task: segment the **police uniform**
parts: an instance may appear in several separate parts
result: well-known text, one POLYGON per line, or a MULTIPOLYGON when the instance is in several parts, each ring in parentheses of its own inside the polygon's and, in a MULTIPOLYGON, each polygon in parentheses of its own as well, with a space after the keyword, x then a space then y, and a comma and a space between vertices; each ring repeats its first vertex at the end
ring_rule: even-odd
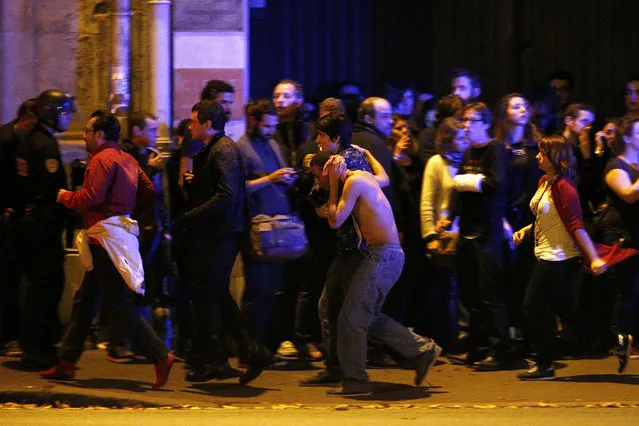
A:
POLYGON ((15 130, 16 120, 0 126, 0 278, 0 318, 0 347, 5 343, 16 340, 20 340, 20 312, 18 300, 18 289, 20 282, 21 271, 17 264, 15 245, 16 237, 14 216, 10 212, 16 209, 17 195, 17 181, 15 148, 19 139, 19 135, 15 130))
POLYGON ((61 331, 58 313, 58 307, 64 284, 62 233, 67 212, 65 208, 56 202, 58 190, 67 188, 66 174, 62 164, 58 142, 51 132, 41 124, 37 124, 30 136, 16 146, 16 164, 18 188, 18 208, 15 213, 18 224, 18 234, 17 249, 22 269, 27 277, 28 285, 26 293, 22 344, 25 355, 23 360, 45 365, 54 358, 55 351, 53 346, 59 341, 61 331))

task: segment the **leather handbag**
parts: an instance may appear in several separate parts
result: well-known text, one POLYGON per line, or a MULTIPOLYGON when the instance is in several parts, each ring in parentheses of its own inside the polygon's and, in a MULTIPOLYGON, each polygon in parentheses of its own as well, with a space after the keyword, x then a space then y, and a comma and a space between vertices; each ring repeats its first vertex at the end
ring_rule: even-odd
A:
POLYGON ((306 236, 304 224, 300 219, 293 215, 279 215, 271 216, 259 214, 251 218, 250 231, 250 242, 252 253, 257 260, 268 262, 284 261, 289 260, 296 259, 304 255, 308 250, 308 241, 306 236))

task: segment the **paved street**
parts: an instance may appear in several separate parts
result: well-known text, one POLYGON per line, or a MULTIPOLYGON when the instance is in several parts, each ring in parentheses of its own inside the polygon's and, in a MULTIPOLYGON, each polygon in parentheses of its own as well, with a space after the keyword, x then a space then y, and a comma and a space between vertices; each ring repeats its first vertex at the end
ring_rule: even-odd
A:
POLYGON ((127 406, 144 405, 213 408, 227 407, 238 408, 296 409, 309 407, 334 409, 340 405, 345 410, 363 408, 431 408, 435 409, 472 408, 479 410, 507 407, 600 407, 615 406, 624 407, 639 406, 639 362, 630 365, 626 374, 617 375, 615 358, 562 361, 555 381, 535 382, 520 382, 515 377, 517 371, 482 373, 446 363, 435 367, 427 378, 431 385, 420 390, 410 386, 414 372, 398 369, 370 369, 372 379, 382 391, 372 396, 347 398, 326 395, 326 388, 303 388, 296 385, 300 380, 309 377, 319 371, 267 371, 249 386, 239 385, 236 379, 195 384, 185 382, 182 364, 176 364, 166 387, 158 392, 150 389, 154 377, 152 364, 132 365, 110 363, 104 359, 105 351, 86 351, 79 364, 76 380, 65 382, 52 382, 41 379, 35 372, 21 371, 19 360, 0 357, 0 402, 32 402, 56 400, 66 403, 84 405, 127 406))
POLYGON ((323 408, 310 408, 296 411, 243 409, 233 410, 216 409, 206 410, 111 410, 107 411, 89 410, 0 410, 0 423, 4 425, 36 425, 45 424, 70 425, 133 425, 137 426, 184 425, 192 426, 197 425, 235 426, 249 424, 253 426, 274 425, 323 425, 327 426, 344 425, 354 426, 375 425, 383 426, 392 425, 494 425, 507 426, 516 425, 539 426, 557 425, 566 426, 635 425, 639 420, 639 410, 635 409, 596 410, 587 408, 521 409, 475 410, 471 409, 439 410, 413 408, 402 410, 382 410, 366 409, 346 411, 339 411, 323 408))

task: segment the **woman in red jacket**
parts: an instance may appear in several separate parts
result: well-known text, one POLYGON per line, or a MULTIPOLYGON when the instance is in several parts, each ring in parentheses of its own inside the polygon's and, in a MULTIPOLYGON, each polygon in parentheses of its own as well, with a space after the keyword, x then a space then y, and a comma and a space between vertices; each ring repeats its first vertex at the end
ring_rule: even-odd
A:
POLYGON ((575 278, 582 261, 582 254, 595 275, 606 271, 607 265, 599 256, 595 246, 584 228, 579 199, 575 186, 574 179, 576 172, 574 155, 571 147, 561 135, 542 138, 539 144, 539 152, 536 158, 545 175, 540 179, 538 188, 529 205, 535 218, 534 223, 519 230, 513 236, 514 243, 518 245, 528 236, 534 237, 534 251, 537 261, 528 285, 524 301, 524 314, 531 344, 535 347, 537 353, 534 366, 528 371, 517 376, 522 380, 550 380, 555 377, 553 363, 555 358, 554 345, 554 313, 559 313, 563 320, 570 321, 576 309, 576 297, 575 278))

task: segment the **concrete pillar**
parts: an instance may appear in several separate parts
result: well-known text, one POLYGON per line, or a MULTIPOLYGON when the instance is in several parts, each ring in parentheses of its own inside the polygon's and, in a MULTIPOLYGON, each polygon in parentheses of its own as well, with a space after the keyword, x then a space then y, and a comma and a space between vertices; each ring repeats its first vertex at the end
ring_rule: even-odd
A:
POLYGON ((157 144, 161 148, 166 148, 170 142, 170 133, 169 126, 172 121, 171 82, 172 71, 171 66, 171 0, 149 0, 151 31, 150 35, 151 41, 151 110, 158 118, 159 131, 157 144))
POLYGON ((34 66, 36 54, 35 19, 31 0, 4 0, 0 6, 0 92, 0 122, 4 123, 13 119, 20 104, 28 98, 37 96, 38 92, 36 85, 37 70, 34 66))
POLYGON ((111 68, 111 90, 109 102, 110 106, 112 112, 120 116, 127 114, 130 100, 130 43, 131 21, 131 9, 130 0, 113 0, 113 56, 111 68))

